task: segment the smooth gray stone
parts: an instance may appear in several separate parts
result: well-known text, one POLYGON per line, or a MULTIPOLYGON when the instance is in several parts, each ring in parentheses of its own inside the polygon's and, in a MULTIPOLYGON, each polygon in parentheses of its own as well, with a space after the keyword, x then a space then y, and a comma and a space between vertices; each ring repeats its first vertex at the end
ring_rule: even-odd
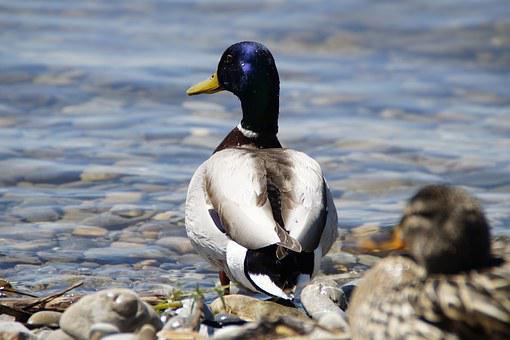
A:
POLYGON ((170 250, 174 251, 179 254, 185 254, 190 253, 194 251, 190 241, 187 237, 171 236, 173 237, 166 237, 158 239, 155 244, 170 250))
POLYGON ((34 183, 55 184, 59 184, 77 181, 80 181, 80 172, 70 167, 66 169, 61 166, 63 165, 53 162, 33 159, 21 158, 12 158, 0 161, 0 169, 3 169, 0 173, 0 183, 7 185, 11 185, 22 181, 34 183))
POLYGON ((24 221, 31 222, 52 222, 58 220, 62 214, 62 210, 58 208, 54 207, 44 206, 36 206, 32 207, 16 207, 11 210, 11 214, 16 215, 24 221))
POLYGON ((38 338, 38 340, 76 340, 61 329, 57 329, 59 330, 56 330, 46 334, 41 334, 38 338))
POLYGON ((90 340, 133 340, 137 340, 136 335, 137 334, 131 333, 120 333, 116 334, 108 335, 107 336, 99 338, 93 339, 91 338, 90 340))
POLYGON ((69 307, 64 313, 60 321, 60 327, 68 334, 80 340, 84 340, 88 339, 92 325, 99 323, 108 323, 118 328, 121 333, 137 332, 144 324, 151 324, 158 330, 162 328, 162 323, 159 317, 153 309, 146 303, 139 298, 136 293, 128 289, 118 288, 105 290, 85 296, 77 302, 69 307))
MULTIPOLYGON (((6 314, 1 314, 0 317, 0 322, 15 322, 16 317, 6 314)), ((0 295, 3 296, 5 295, 0 295)))
POLYGON ((144 214, 144 210, 143 210, 137 206, 132 204, 118 204, 114 206, 110 209, 110 213, 126 218, 134 218, 139 217, 144 214))
POLYGON ((155 259, 161 261, 176 257, 170 252, 156 246, 144 246, 146 247, 129 248, 115 247, 91 248, 85 251, 84 254, 86 260, 99 263, 118 264, 134 263, 146 259, 155 259))
POLYGON ((343 296, 343 292, 335 281, 324 278, 319 278, 304 287, 301 293, 301 301, 306 312, 314 319, 319 321, 319 322, 325 318, 324 322, 329 323, 325 326, 329 329, 340 329, 344 330, 348 329, 347 318, 346 313, 337 305, 343 296), (334 314, 340 316, 340 318, 333 317, 329 314, 334 314))
POLYGON ((0 321, 0 339, 26 339, 30 340, 33 339, 35 340, 36 338, 24 325, 18 322, 4 321, 0 321))
POLYGON ((110 212, 105 212, 98 215, 87 218, 82 221, 81 220, 81 224, 89 226, 93 226, 102 227, 109 230, 119 230, 124 228, 130 225, 133 225, 139 222, 150 218, 153 213, 152 212, 148 212, 138 217, 128 218, 117 215, 110 212))
POLYGON ((345 311, 348 309, 349 303, 353 292, 356 287, 359 283, 361 279, 356 279, 342 285, 340 288, 342 290, 343 294, 343 298, 340 299, 339 304, 340 308, 345 311))
POLYGON ((62 313, 54 311, 40 311, 35 313, 28 319, 27 323, 31 325, 38 326, 54 326, 59 324, 60 319, 62 315, 62 313))
POLYGON ((240 325, 246 323, 246 321, 242 319, 235 315, 226 313, 218 313, 218 314, 214 316, 214 321, 218 322, 220 324, 225 326, 234 324, 235 325, 240 325))
POLYGON ((202 299, 197 300, 190 298, 182 300, 183 307, 178 311, 178 315, 171 318, 167 321, 163 328, 165 330, 188 329, 198 331, 200 327, 200 323, 201 315, 205 305, 202 299))
POLYGON ((118 327, 114 325, 109 323, 100 322, 92 325, 90 329, 89 336, 88 336, 90 340, 95 339, 101 339, 106 336, 120 333, 120 331, 118 327))
POLYGON ((23 207, 31 206, 29 207, 36 206, 58 206, 79 205, 82 201, 75 199, 58 197, 46 196, 36 196, 34 197, 29 197, 23 200, 20 206, 25 206, 23 207))
POLYGON ((136 334, 135 339, 138 340, 155 340, 157 339, 156 330, 152 325, 148 324, 145 324, 136 334))
POLYGON ((50 329, 42 328, 38 329, 34 329, 32 332, 36 337, 37 340, 44 340, 48 339, 49 340, 54 339, 50 337, 50 335, 55 332, 54 331, 50 329))

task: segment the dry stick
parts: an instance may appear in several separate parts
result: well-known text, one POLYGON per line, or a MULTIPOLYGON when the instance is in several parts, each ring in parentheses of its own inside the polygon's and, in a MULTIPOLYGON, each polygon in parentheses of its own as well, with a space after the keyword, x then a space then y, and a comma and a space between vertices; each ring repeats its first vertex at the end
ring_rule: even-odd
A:
POLYGON ((16 321, 26 322, 29 318, 31 315, 31 313, 0 304, 0 314, 6 314, 15 317, 16 321))
POLYGON ((0 293, 4 292, 27 296, 35 298, 39 298, 38 296, 31 294, 16 290, 16 289, 5 287, 1 287, 0 289, 0 293))
POLYGON ((48 302, 63 295, 71 290, 72 290, 80 286, 85 282, 81 281, 67 288, 60 292, 50 295, 49 296, 37 299, 36 301, 24 307, 23 309, 26 310, 38 305, 43 305, 43 306, 48 302))

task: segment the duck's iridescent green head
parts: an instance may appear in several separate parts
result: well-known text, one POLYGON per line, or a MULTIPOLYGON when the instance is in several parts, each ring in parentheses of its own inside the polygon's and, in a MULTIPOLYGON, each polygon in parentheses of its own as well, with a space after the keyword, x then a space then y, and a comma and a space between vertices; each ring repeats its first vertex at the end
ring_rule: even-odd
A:
POLYGON ((249 130, 260 133, 276 133, 278 129, 277 123, 279 108, 279 75, 272 54, 264 45, 256 42, 245 41, 234 44, 227 48, 221 57, 216 72, 209 79, 189 88, 186 94, 191 95, 206 93, 213 93, 223 90, 229 91, 236 95, 241 101, 243 113, 242 127, 249 130))

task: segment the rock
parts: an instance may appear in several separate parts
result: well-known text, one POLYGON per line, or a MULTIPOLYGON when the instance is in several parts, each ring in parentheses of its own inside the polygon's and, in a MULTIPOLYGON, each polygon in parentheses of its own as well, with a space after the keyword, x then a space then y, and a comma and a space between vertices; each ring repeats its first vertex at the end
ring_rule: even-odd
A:
POLYGON ((31 222, 42 222, 55 221, 59 219, 62 214, 62 210, 54 207, 42 206, 36 206, 32 207, 16 207, 11 210, 11 213, 19 217, 24 221, 31 222))
POLYGON ((92 226, 79 226, 74 229, 72 233, 74 236, 89 237, 100 237, 105 236, 108 232, 108 230, 104 228, 92 226))
POLYGON ((134 248, 124 247, 115 247, 91 248, 85 251, 84 254, 86 260, 98 263, 120 264, 133 263, 148 259, 154 259, 160 262, 167 260, 172 256, 172 253, 156 246, 139 246, 134 248))
MULTIPOLYGON (((177 330, 163 330, 157 333, 158 339, 163 340, 175 340, 179 339, 192 340, 204 340, 207 338, 205 338, 198 333, 194 331, 189 331, 183 330, 185 331, 177 330)), ((226 339, 228 338, 224 338, 222 339, 226 339)))
POLYGON ((42 336, 37 339, 39 340, 75 340, 75 339, 67 334, 61 329, 59 329, 52 332, 51 332, 44 337, 41 335, 42 336))
POLYGON ((6 314, 1 314, 0 317, 0 322, 14 322, 16 318, 13 316, 6 314))
POLYGON ((8 256, 3 256, 1 257, 0 268, 3 269, 10 267, 12 267, 23 264, 32 265, 39 265, 41 264, 41 260, 35 256, 31 256, 20 254, 11 254, 8 256))
POLYGON ((0 176, 0 183, 6 185, 12 185, 20 182, 24 182, 48 184, 59 184, 77 181, 80 179, 79 172, 71 167, 60 163, 48 161, 23 158, 10 158, 0 161, 0 169, 2 169, 0 176))
POLYGON ((139 216, 143 215, 144 211, 142 209, 135 205, 125 204, 120 204, 113 206, 110 210, 110 212, 116 215, 127 218, 139 217, 139 216))
POLYGON ((58 326, 62 313, 54 311, 40 311, 35 313, 28 319, 27 324, 35 326, 49 326, 51 327, 58 326))
POLYGON ((319 325, 329 330, 349 331, 349 329, 345 314, 344 313, 340 314, 336 313, 337 312, 328 311, 321 316, 318 321, 319 325))
POLYGON ((325 274, 333 274, 347 271, 351 267, 357 263, 357 258, 353 255, 348 253, 342 252, 338 252, 340 253, 329 254, 323 257, 321 261, 321 271, 325 274))
POLYGON ((241 325, 246 323, 246 321, 232 314, 224 313, 219 313, 214 316, 214 321, 216 321, 219 325, 223 326, 234 325, 241 325))
POLYGON ((159 264, 157 260, 151 259, 147 259, 133 264, 133 268, 138 269, 143 269, 149 267, 155 267, 159 264))
POLYGON ((18 322, 4 321, 0 321, 0 339, 5 340, 32 339, 36 339, 27 328, 18 322))
POLYGON ((116 215, 109 212, 105 212, 85 219, 80 223, 87 226, 94 226, 101 227, 105 228, 109 230, 118 230, 137 223, 146 219, 150 218, 152 214, 151 212, 146 213, 138 217, 131 218, 127 218, 116 215))
POLYGON ((256 322, 249 323, 243 326, 230 326, 220 329, 214 334, 213 339, 278 339, 282 338, 303 339, 350 339, 348 334, 344 332, 334 331, 329 331, 321 327, 315 322, 309 319, 305 320, 287 316, 285 317, 280 317, 274 320, 263 319, 256 322))
POLYGON ((160 319, 151 306, 144 302, 132 291, 128 289, 115 288, 105 290, 85 296, 76 303, 70 306, 64 313, 61 318, 60 323, 61 328, 68 334, 78 339, 87 340, 90 332, 92 325, 99 323, 107 323, 117 327, 120 332, 136 332, 145 324, 152 324, 158 331, 162 326, 160 319))
POLYGON ((377 263, 381 258, 376 256, 365 254, 362 254, 358 255, 358 261, 359 263, 367 266, 370 267, 377 263))
POLYGON ((335 281, 324 278, 319 278, 305 286, 301 294, 301 301, 307 313, 314 319, 324 323, 329 329, 336 330, 348 330, 347 318, 344 312, 338 305, 340 300, 345 298, 342 291, 335 281), (340 317, 332 316, 336 315, 340 317))
POLYGON ((361 279, 356 279, 354 280, 346 283, 341 286, 340 288, 343 292, 344 298, 339 301, 339 306, 342 310, 346 311, 348 308, 352 294, 353 294, 354 290, 359 283, 361 279))
POLYGON ((136 334, 135 340, 156 340, 157 338, 156 334, 156 330, 153 325, 147 324, 146 323, 136 334))
POLYGON ((54 339, 50 337, 54 330, 43 327, 44 328, 37 328, 32 330, 32 333, 35 337, 36 335, 37 340, 50 340, 54 339))
MULTIPOLYGON (((136 340, 136 335, 133 333, 117 333, 119 334, 115 334, 104 336, 106 337, 97 338, 97 340, 99 340, 99 339, 104 340, 136 340)), ((96 340, 91 338, 90 340, 96 340)))
POLYGON ((193 252, 193 247, 191 243, 187 237, 180 237, 176 236, 174 237, 165 237, 158 240, 155 243, 160 246, 168 249, 174 251, 179 254, 184 254, 188 253, 193 252))
POLYGON ((120 333, 119 328, 116 326, 112 324, 103 322, 100 322, 93 324, 90 329, 90 331, 88 337, 89 340, 98 340, 109 335, 116 334, 120 333))
POLYGON ((122 174, 113 171, 108 167, 103 167, 98 166, 92 167, 84 170, 80 176, 81 180, 85 182, 104 181, 112 180, 118 178, 122 176, 122 174))
POLYGON ((221 298, 218 298, 211 303, 211 308, 214 314, 227 312, 236 315, 241 318, 248 321, 256 321, 261 319, 274 320, 282 316, 289 316, 304 320, 309 320, 309 318, 302 312, 296 308, 284 306, 271 301, 261 301, 255 298, 243 295, 227 295, 223 297, 226 306, 224 306, 221 298))
POLYGON ((138 202, 142 199, 143 195, 143 193, 139 192, 109 192, 111 193, 107 193, 105 198, 102 203, 108 204, 129 203, 138 202))
POLYGON ((14 249, 22 251, 27 251, 34 252, 51 248, 55 246, 56 245, 55 241, 54 241, 50 239, 35 239, 30 241, 22 242, 18 242, 14 244, 12 244, 12 249, 14 249))
POLYGON ((156 214, 152 219, 154 220, 161 221, 167 221, 171 219, 171 216, 172 218, 174 214, 170 211, 166 211, 168 212, 164 212, 156 214))
POLYGON ((200 327, 201 316, 204 309, 204 304, 203 299, 192 299, 190 298, 182 300, 183 305, 178 315, 171 318, 167 321, 163 328, 165 330, 187 330, 198 331, 200 327))

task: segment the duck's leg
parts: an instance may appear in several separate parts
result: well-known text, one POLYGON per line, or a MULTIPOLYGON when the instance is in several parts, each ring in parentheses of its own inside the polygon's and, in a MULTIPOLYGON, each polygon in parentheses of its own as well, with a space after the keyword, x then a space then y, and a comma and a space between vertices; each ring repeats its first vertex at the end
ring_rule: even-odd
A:
MULTIPOLYGON (((230 280, 229 278, 224 271, 220 271, 219 273, 219 277, 220 283, 222 286, 227 286, 230 284, 230 280)), ((231 294, 230 293, 230 288, 228 287, 224 289, 225 295, 231 294)))

